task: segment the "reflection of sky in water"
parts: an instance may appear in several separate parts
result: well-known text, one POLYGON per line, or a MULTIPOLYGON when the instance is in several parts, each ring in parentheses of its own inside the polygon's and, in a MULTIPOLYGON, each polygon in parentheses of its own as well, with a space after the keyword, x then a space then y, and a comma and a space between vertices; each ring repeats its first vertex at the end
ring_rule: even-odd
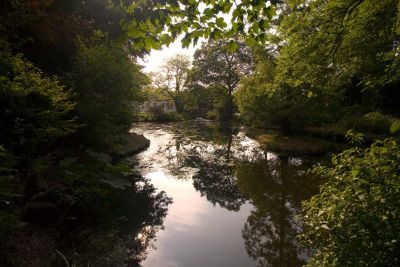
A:
POLYGON ((164 222, 165 230, 157 233, 156 250, 150 251, 147 259, 143 262, 143 266, 239 266, 255 266, 256 264, 247 256, 240 233, 251 208, 249 204, 243 205, 239 212, 231 212, 218 206, 214 206, 199 194, 193 187, 191 181, 185 180, 177 180, 167 176, 162 172, 155 172, 149 173, 145 176, 150 178, 156 188, 166 191, 169 196, 173 198, 174 203, 169 208, 168 214, 164 222))

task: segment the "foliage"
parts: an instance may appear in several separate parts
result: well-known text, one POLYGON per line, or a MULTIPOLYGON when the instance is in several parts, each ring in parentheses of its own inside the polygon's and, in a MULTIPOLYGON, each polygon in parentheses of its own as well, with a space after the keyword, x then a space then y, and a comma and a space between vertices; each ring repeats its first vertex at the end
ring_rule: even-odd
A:
POLYGON ((133 118, 133 111, 132 102, 141 98, 139 92, 147 81, 147 77, 142 73, 138 65, 130 59, 123 49, 113 44, 102 44, 91 46, 82 44, 75 63, 75 69, 73 75, 73 87, 76 92, 77 111, 80 123, 84 124, 81 133, 84 138, 84 142, 92 147, 97 146, 104 149, 111 149, 113 145, 119 142, 119 137, 128 132, 133 118))
POLYGON ((1 52, 0 57, 0 100, 2 104, 0 108, 0 123, 2 126, 0 137, 5 148, 21 160, 30 162, 34 159, 44 155, 49 152, 51 144, 57 140, 75 131, 77 127, 76 121, 71 112, 74 107, 71 92, 61 85, 56 78, 48 77, 31 63, 27 61, 20 55, 13 56, 7 52, 1 52))
POLYGON ((352 128, 372 134, 388 134, 388 126, 392 123, 388 117, 398 115, 398 79, 396 75, 398 32, 398 8, 397 1, 381 1, 376 7, 373 1, 366 0, 358 1, 336 0, 332 1, 320 0, 311 2, 294 0, 279 6, 281 17, 276 20, 276 33, 271 35, 269 46, 256 48, 257 67, 254 73, 242 80, 235 98, 243 118, 248 122, 261 128, 277 125, 286 132, 298 128, 336 122, 354 116, 354 121, 347 123, 344 132, 352 128), (377 109, 382 114, 377 116, 377 109))
MULTIPOLYGON (((214 88, 207 87, 197 84, 196 85, 190 84, 187 89, 185 93, 185 111, 190 114, 194 117, 203 117, 203 118, 207 117, 207 112, 212 111, 214 103, 218 96, 219 95, 214 88)), ((189 72, 189 77, 191 75, 189 72)))
POLYGON ((248 123, 260 128, 265 128, 273 126, 279 126, 284 133, 290 133, 295 129, 310 124, 315 124, 322 120, 326 117, 328 102, 322 93, 314 94, 305 88, 298 88, 292 87, 285 82, 280 82, 276 80, 277 73, 276 64, 276 60, 268 51, 262 50, 257 52, 258 54, 257 66, 254 72, 241 80, 239 88, 234 95, 242 118, 248 123))
POLYGON ((304 219, 304 233, 301 238, 315 250, 313 257, 310 259, 309 266, 393 266, 399 265, 398 251, 399 247, 398 233, 400 232, 399 216, 400 198, 399 168, 400 152, 399 147, 396 141, 392 139, 387 139, 383 141, 376 141, 370 148, 362 149, 357 147, 345 151, 332 159, 333 167, 328 167, 319 165, 313 169, 313 173, 324 176, 328 179, 327 183, 321 186, 320 193, 303 203, 304 219))
MULTIPOLYGON (((155 100, 157 101, 162 100, 166 100, 170 99, 170 96, 161 88, 159 88, 150 84, 143 89, 143 98, 147 100, 155 100)), ((148 74, 148 75, 151 80, 155 79, 154 78, 152 73, 148 74)))
POLYGON ((332 1, 318 0, 313 2, 303 1, 288 1, 288 13, 283 19, 278 29, 285 43, 281 49, 278 61, 278 81, 285 82, 294 87, 304 87, 311 91, 317 88, 334 91, 337 97, 344 97, 344 105, 351 105, 358 104, 366 107, 369 111, 382 110, 386 113, 397 113, 398 101, 398 90, 396 90, 399 80, 397 75, 399 30, 398 25, 398 1, 388 0, 377 2, 369 0, 336 0, 332 1))
POLYGON ((229 42, 225 39, 217 41, 210 41, 202 45, 202 47, 195 52, 192 71, 191 71, 188 83, 188 87, 198 91, 204 88, 210 89, 216 92, 214 99, 214 107, 222 121, 232 119, 234 108, 232 97, 234 90, 236 90, 240 79, 244 76, 249 74, 253 70, 254 66, 253 56, 249 47, 245 45, 243 41, 238 41, 238 46, 235 53, 229 53, 229 42))
POLYGON ((249 47, 245 45, 242 41, 239 41, 238 50, 234 53, 230 53, 228 49, 228 40, 221 40, 219 41, 211 41, 202 44, 202 46, 195 53, 193 63, 193 67, 191 81, 193 83, 197 83, 208 86, 220 87, 224 89, 227 95, 231 95, 238 85, 240 78, 250 73, 254 67, 252 52, 249 47))
POLYGON ((377 112, 371 112, 366 114, 361 118, 359 118, 356 124, 356 129, 362 132, 369 133, 375 133, 389 135, 390 133, 390 128, 391 124, 395 121, 395 118, 389 115, 387 115, 377 112))
POLYGON ((158 48, 163 44, 169 44, 181 34, 185 34, 182 40, 182 47, 188 47, 191 43, 196 44, 201 37, 218 40, 224 38, 230 38, 229 43, 230 48, 233 52, 238 48, 234 36, 240 33, 244 33, 247 44, 252 44, 266 41, 266 35, 265 31, 269 28, 269 22, 275 14, 274 4, 282 2, 278 0, 270 1, 245 1, 238 3, 232 0, 225 0, 221 1, 209 0, 193 1, 195 0, 173 1, 158 0, 156 1, 145 1, 133 2, 128 5, 127 9, 134 19, 128 19, 124 21, 123 26, 126 32, 126 36, 135 40, 134 46, 138 49, 144 48, 149 51, 152 48, 158 48), (232 14, 231 18, 229 22, 222 16, 225 14, 232 14))
POLYGON ((79 42, 77 42, 77 37, 85 41, 90 40, 94 32, 99 31, 106 35, 113 40, 119 39, 124 35, 119 22, 128 15, 120 1, 108 0, 85 1, 73 0, 66 1, 54 0, 37 0, 33 1, 15 0, 4 0, 0 9, 1 17, 0 37, 9 42, 14 50, 24 54, 27 58, 46 72, 63 76, 66 71, 72 71, 74 58, 79 48, 79 42))
POLYGON ((397 119, 393 121, 390 127, 390 133, 393 134, 398 134, 400 130, 400 120, 398 119, 397 119))
POLYGON ((150 118, 148 118, 149 121, 162 122, 174 122, 181 121, 185 118, 184 117, 183 115, 176 112, 164 112, 161 107, 152 107, 150 110, 150 118))
POLYGON ((162 66, 157 74, 152 74, 153 84, 160 90, 168 94, 175 104, 177 111, 181 113, 184 107, 184 91, 186 88, 186 83, 187 77, 189 70, 190 64, 190 60, 188 56, 181 54, 177 54, 165 60, 166 61, 162 66))

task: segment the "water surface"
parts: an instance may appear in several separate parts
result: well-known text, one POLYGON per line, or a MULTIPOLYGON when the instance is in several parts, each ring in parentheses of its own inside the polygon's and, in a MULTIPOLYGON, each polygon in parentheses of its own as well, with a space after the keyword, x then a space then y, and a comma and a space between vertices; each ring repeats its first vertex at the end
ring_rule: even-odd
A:
MULTIPOLYGON (((297 243, 295 236, 301 231, 301 222, 298 215, 300 202, 315 193, 317 186, 317 180, 305 173, 310 164, 305 158, 281 157, 262 150, 257 142, 247 137, 242 129, 221 128, 211 122, 201 120, 181 123, 160 125, 154 124, 137 124, 132 131, 144 134, 151 142, 149 149, 136 156, 140 172, 160 191, 164 191, 174 201, 168 208, 168 212, 163 225, 163 230, 158 231, 147 252, 147 258, 141 262, 144 267, 163 266, 167 267, 184 266, 225 266, 229 267, 264 266, 301 266, 307 258, 307 251, 297 243)), ((136 238, 145 238, 140 233, 136 238)))

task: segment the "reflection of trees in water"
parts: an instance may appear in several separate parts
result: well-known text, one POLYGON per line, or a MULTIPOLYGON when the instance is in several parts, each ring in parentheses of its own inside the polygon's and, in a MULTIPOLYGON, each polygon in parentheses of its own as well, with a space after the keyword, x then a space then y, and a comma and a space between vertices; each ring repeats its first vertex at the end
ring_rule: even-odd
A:
POLYGON ((246 201, 246 197, 241 193, 236 184, 236 177, 235 177, 232 165, 229 161, 230 151, 230 142, 225 146, 218 146, 204 142, 191 142, 187 147, 181 145, 180 155, 177 158, 181 160, 177 166, 189 166, 198 170, 192 177, 194 187, 198 191, 212 203, 215 205, 217 204, 226 209, 238 211, 241 205, 246 201))
POLYGON ((243 193, 238 188, 236 184, 236 179, 231 165, 227 165, 226 162, 212 160, 206 160, 199 158, 196 164, 199 169, 198 173, 193 176, 193 184, 196 190, 200 192, 202 196, 206 196, 207 200, 214 204, 219 204, 220 206, 230 210, 238 211, 242 205, 247 199, 243 193))
POLYGON ((146 180, 141 177, 139 177, 136 183, 136 188, 130 187, 123 189, 117 189, 109 190, 107 201, 109 202, 111 208, 102 218, 97 229, 87 228, 86 234, 82 235, 78 243, 83 244, 78 249, 74 261, 80 266, 113 266, 140 266, 140 262, 147 257, 148 249, 153 246, 153 242, 157 231, 162 228, 163 221, 167 213, 167 209, 172 200, 163 192, 156 193, 154 187, 146 180))
MULTIPOLYGON (((129 256, 128 266, 139 266, 141 261, 143 261, 147 256, 149 248, 155 248, 153 244, 157 231, 163 228, 163 222, 168 210, 168 205, 173 202, 163 191, 156 194, 153 186, 146 183, 142 186, 143 194, 136 201, 137 208, 134 210, 129 210, 124 223, 121 228, 121 233, 127 240, 129 256)), ((133 207, 135 203, 131 203, 133 207)))
POLYGON ((260 266, 300 266, 305 263, 307 252, 296 240, 296 236, 301 230, 301 223, 297 218, 300 209, 301 201, 310 197, 315 193, 318 185, 313 177, 306 175, 304 166, 297 166, 296 161, 281 157, 274 160, 267 160, 255 162, 245 162, 241 163, 236 166, 236 173, 238 180, 238 185, 241 190, 248 195, 255 207, 248 218, 242 232, 248 254, 253 258, 258 260, 260 266))
MULTIPOLYGON (((222 132, 217 128, 213 128, 198 123, 193 127, 186 128, 180 130, 180 134, 175 136, 174 141, 174 145, 167 146, 160 154, 165 156, 168 161, 167 167, 174 176, 180 178, 188 178, 188 172, 195 188, 199 192, 215 205, 217 204, 229 210, 238 211, 247 198, 237 187, 235 174, 233 170, 233 166, 232 161, 235 161, 235 153, 232 151, 235 145, 234 138, 238 137, 232 133, 236 132, 231 128, 222 132)), ((241 150, 236 145, 235 152, 241 150)))

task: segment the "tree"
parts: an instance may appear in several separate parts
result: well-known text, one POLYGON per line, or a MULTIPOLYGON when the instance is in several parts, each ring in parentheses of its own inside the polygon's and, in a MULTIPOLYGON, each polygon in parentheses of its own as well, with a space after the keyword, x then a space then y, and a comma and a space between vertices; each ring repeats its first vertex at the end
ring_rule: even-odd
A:
POLYGON ((336 94, 336 98, 343 98, 342 105, 351 106, 360 105, 364 112, 379 110, 394 114, 399 114, 399 97, 397 88, 399 83, 398 68, 399 31, 398 22, 399 7, 397 0, 385 0, 378 3, 370 0, 337 0, 331 1, 319 0, 310 2, 306 1, 289 1, 290 12, 283 19, 278 30, 286 44, 281 49, 277 64, 278 73, 277 80, 288 84, 293 87, 302 86, 312 91, 318 88, 326 92, 330 91, 336 94))
POLYGON ((153 75, 153 84, 157 87, 164 91, 171 97, 175 104, 176 108, 179 113, 183 112, 184 106, 183 92, 186 88, 186 81, 187 77, 190 67, 190 60, 188 56, 181 54, 176 54, 176 55, 166 60, 166 61, 157 73, 153 75))
POLYGON ((89 46, 82 44, 75 62, 75 70, 73 74, 73 87, 76 93, 77 111, 79 120, 84 126, 80 132, 86 144, 92 147, 99 149, 103 148, 109 151, 117 144, 121 142, 120 138, 128 133, 133 119, 133 111, 132 102, 140 98, 140 90, 147 82, 147 77, 141 72, 140 68, 128 55, 124 50, 115 44, 101 44, 93 46, 89 46))
POLYGON ((26 58, 48 73, 56 74, 60 76, 72 70, 74 58, 79 48, 79 43, 76 38, 86 42, 90 40, 94 32, 101 32, 109 38, 114 41, 121 38, 124 34, 119 22, 128 16, 120 1, 108 0, 85 1, 73 0, 68 1, 56 0, 49 1, 45 0, 26 1, 20 0, 14 1, 6 0, 1 4, 0 13, 1 11, 0 35, 2 39, 9 42, 14 50, 24 54, 26 58))
POLYGON ((219 92, 220 101, 219 109, 220 119, 227 121, 231 120, 234 112, 233 95, 234 90, 236 90, 240 79, 246 75, 250 74, 254 67, 254 63, 251 50, 242 42, 238 40, 238 47, 236 53, 231 53, 229 50, 229 41, 225 40, 215 41, 210 41, 203 44, 201 48, 196 51, 194 55, 193 68, 191 74, 189 83, 193 86, 200 86, 212 88, 219 92))
POLYGON ((241 80, 239 88, 234 94, 235 100, 239 108, 241 117, 248 123, 254 126, 262 128, 267 128, 273 126, 279 126, 282 132, 288 134, 297 128, 316 123, 322 120, 326 112, 328 105, 332 100, 328 101, 324 97, 325 95, 314 90, 314 94, 304 87, 294 87, 283 81, 277 80, 278 70, 276 64, 277 59, 269 52, 264 49, 257 48, 255 51, 257 65, 254 72, 241 80))
POLYGON ((0 122, 2 129, 0 136, 1 144, 11 155, 17 159, 16 169, 20 171, 19 174, 22 182, 26 183, 27 195, 38 188, 38 179, 44 170, 50 166, 49 158, 57 148, 56 144, 75 131, 78 127, 76 119, 72 112, 75 106, 72 97, 71 91, 62 86, 56 78, 47 76, 39 69, 20 55, 13 56, 9 51, 0 52, 0 99, 1 103, 0 112, 0 122))
POLYGON ((400 198, 400 181, 399 173, 400 149, 396 141, 392 139, 387 139, 383 141, 377 141, 369 148, 363 149, 358 147, 347 150, 331 159, 333 164, 331 167, 319 165, 314 168, 313 172, 329 180, 320 188, 320 193, 303 203, 304 221, 304 229, 303 240, 314 249, 314 254, 310 261, 308 266, 397 266, 400 262, 398 255, 400 248, 398 239, 400 230, 400 198))

